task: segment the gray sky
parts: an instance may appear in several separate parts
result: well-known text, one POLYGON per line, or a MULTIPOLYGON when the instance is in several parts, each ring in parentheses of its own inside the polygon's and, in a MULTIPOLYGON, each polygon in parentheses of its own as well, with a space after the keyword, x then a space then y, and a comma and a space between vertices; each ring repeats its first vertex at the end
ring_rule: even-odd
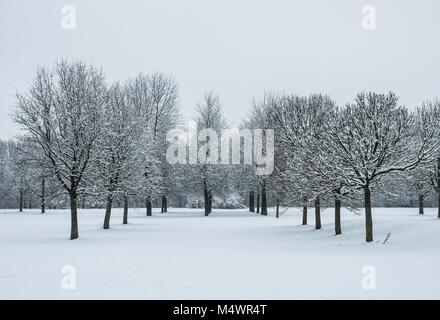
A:
POLYGON ((147 73, 161 71, 173 75, 180 84, 182 112, 188 117, 192 116, 194 106, 209 89, 220 95, 229 121, 237 125, 245 115, 253 96, 260 96, 266 91, 291 92, 301 94, 317 92, 327 93, 342 104, 352 100, 357 92, 367 90, 386 92, 393 89, 401 98, 401 103, 411 107, 439 95, 440 58, 440 2, 436 0, 407 1, 379 0, 362 1, 358 0, 269 0, 154 0, 88 0, 63 1, 0 0, 0 138, 8 138, 18 133, 17 126, 10 121, 9 114, 14 103, 13 93, 27 88, 35 73, 37 66, 50 66, 54 60, 62 57, 79 58, 102 66, 109 80, 123 80, 140 72, 147 73), (366 31, 361 28, 362 6, 372 4, 377 10, 377 29, 366 31), (62 14, 61 10, 64 5, 73 5, 76 9, 76 29, 65 31, 61 26, 62 14))

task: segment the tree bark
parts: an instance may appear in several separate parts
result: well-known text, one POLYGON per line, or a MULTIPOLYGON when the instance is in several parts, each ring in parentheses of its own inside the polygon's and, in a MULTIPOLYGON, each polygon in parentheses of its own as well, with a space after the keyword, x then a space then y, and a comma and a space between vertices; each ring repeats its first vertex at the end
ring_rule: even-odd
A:
POLYGON ((280 202, 278 198, 276 201, 276 218, 279 218, 279 204, 280 202))
POLYGON ((337 198, 335 200, 335 234, 337 235, 342 234, 341 227, 341 200, 337 198))
POLYGON ((208 207, 209 215, 212 211, 212 201, 213 195, 212 197, 212 192, 210 192, 212 191, 208 192, 208 201, 209 205, 208 207))
POLYGON ((318 196, 315 200, 315 229, 321 229, 321 223, 320 206, 320 199, 318 196))
POLYGON ((45 180, 43 177, 42 182, 42 191, 41 195, 42 193, 41 200, 41 213, 44 214, 45 212, 45 205, 46 201, 45 190, 45 180))
POLYGON ((372 218, 371 197, 371 192, 368 186, 364 187, 364 196, 366 227, 366 242, 372 242, 373 240, 373 223, 372 218))
POLYGON ((110 221, 112 205, 113 200, 112 196, 108 195, 107 198, 107 202, 105 216, 103 227, 105 229, 109 229, 110 227, 110 221))
POLYGON ((167 198, 164 194, 163 199, 163 212, 165 212, 166 214, 168 207, 167 202, 167 198))
POLYGON ((437 194, 438 200, 438 218, 440 218, 440 190, 437 194))
POLYGON ((152 216, 152 206, 151 201, 148 197, 146 200, 146 215, 148 216, 152 216))
POLYGON ((78 228, 77 206, 77 196, 76 192, 71 192, 70 195, 71 216, 71 232, 70 239, 73 240, 78 238, 79 237, 78 228))
POLYGON ((204 208, 205 216, 208 216, 210 212, 209 209, 209 193, 207 189, 205 187, 204 192, 204 208))
POLYGON ((257 213, 260 213, 260 193, 257 193, 257 213))
POLYGON ((308 200, 307 197, 304 197, 303 200, 303 214, 302 225, 307 225, 307 214, 308 208, 307 204, 308 200))
POLYGON ((19 212, 22 212, 23 210, 23 191, 21 187, 19 190, 19 212))
POLYGON ((438 218, 440 218, 440 156, 438 157, 437 158, 437 190, 437 194, 438 202, 437 200, 438 210, 438 218))
POLYGON ((255 212, 254 194, 254 191, 250 191, 249 194, 249 211, 251 212, 255 212))
POLYGON ((262 189, 261 200, 261 215, 267 215, 267 202, 266 189, 264 185, 262 189))
POLYGON ((167 212, 166 196, 164 194, 161 198, 161 213, 167 212))
POLYGON ((123 224, 128 224, 128 196, 126 195, 124 195, 124 199, 123 197, 124 203, 123 220, 123 224))
POLYGON ((419 214, 423 215, 424 213, 424 194, 419 194, 419 214))

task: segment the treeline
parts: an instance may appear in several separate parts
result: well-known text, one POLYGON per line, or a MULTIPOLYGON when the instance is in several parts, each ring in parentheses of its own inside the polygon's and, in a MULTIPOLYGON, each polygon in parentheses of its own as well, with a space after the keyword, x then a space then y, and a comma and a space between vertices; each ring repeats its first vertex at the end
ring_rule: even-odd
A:
POLYGON ((303 224, 307 224, 307 211, 309 204, 315 207, 316 230, 321 228, 320 210, 322 201, 333 201, 335 210, 335 233, 339 235, 342 231, 340 216, 341 206, 356 207, 360 201, 365 209, 366 242, 373 241, 372 192, 392 197, 389 191, 397 191, 402 195, 418 194, 420 210, 422 214, 425 197, 429 192, 434 192, 440 204, 440 103, 436 101, 426 102, 412 111, 398 104, 398 98, 394 93, 380 94, 368 92, 358 94, 354 102, 343 106, 337 106, 331 98, 325 95, 315 94, 305 97, 293 95, 267 95, 253 105, 250 123, 253 127, 274 128, 276 133, 275 144, 275 170, 273 175, 258 177, 258 185, 262 195, 268 190, 282 203, 292 205, 303 204, 303 224))
MULTIPOLYGON (((17 94, 13 120, 19 124, 23 133, 14 140, 0 142, 0 207, 21 208, 39 205, 41 209, 69 207, 71 211, 71 240, 78 237, 78 208, 105 207, 103 229, 110 228, 111 209, 116 205, 124 208, 123 224, 128 222, 128 207, 144 206, 147 215, 152 215, 152 206, 160 206, 165 213, 169 206, 205 207, 205 215, 209 215, 213 207, 234 208, 248 206, 250 210, 266 215, 268 205, 277 205, 277 217, 281 206, 302 206, 303 224, 307 224, 308 208, 314 206, 316 226, 320 230, 321 206, 335 206, 335 234, 341 234, 340 207, 365 207, 367 241, 373 241, 372 200, 379 204, 392 199, 399 204, 411 203, 416 198, 422 214, 424 202, 436 203, 428 194, 440 200, 440 103, 436 101, 426 102, 411 111, 399 104, 396 94, 360 93, 352 103, 338 107, 330 97, 318 94, 307 96, 267 94, 253 102, 247 118, 240 124, 243 129, 274 129, 274 171, 269 175, 255 175, 255 164, 229 165, 203 163, 170 165, 166 159, 167 131, 184 125, 180 114, 178 84, 172 77, 158 73, 138 76, 123 82, 108 84, 101 69, 83 62, 61 60, 51 69, 39 68, 29 89, 17 94)), ((228 127, 219 97, 208 92, 196 107, 195 122, 198 130, 206 128, 220 130, 228 127)))

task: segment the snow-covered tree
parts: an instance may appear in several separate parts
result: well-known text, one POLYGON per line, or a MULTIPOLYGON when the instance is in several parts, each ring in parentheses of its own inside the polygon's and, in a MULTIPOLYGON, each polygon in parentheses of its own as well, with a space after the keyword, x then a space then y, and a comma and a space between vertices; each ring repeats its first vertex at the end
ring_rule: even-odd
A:
POLYGON ((333 138, 331 142, 337 156, 346 169, 344 176, 357 188, 363 190, 364 196, 366 227, 366 242, 373 242, 373 225, 371 203, 371 188, 378 182, 380 178, 391 173, 407 171, 416 168, 419 163, 426 160, 432 151, 428 141, 432 137, 426 137, 416 143, 412 138, 415 134, 414 118, 405 107, 398 105, 398 97, 393 93, 381 94, 371 93, 359 93, 354 103, 348 105, 340 110, 332 128, 331 134, 333 138))
POLYGON ((139 184, 139 195, 145 199, 146 215, 151 217, 152 213, 152 203, 153 199, 157 199, 163 192, 163 188, 162 177, 160 169, 161 164, 159 160, 154 152, 145 152, 143 155, 143 166, 144 170, 139 172, 138 179, 136 180, 139 184))
POLYGON ((14 161, 17 168, 15 176, 22 184, 21 189, 25 188, 32 195, 36 196, 40 202, 41 213, 44 213, 49 200, 61 194, 64 190, 60 188, 55 178, 51 173, 51 169, 49 161, 36 141, 29 136, 19 136, 17 143, 14 143, 11 151, 14 155, 14 161))
POLYGON ((70 197, 71 215, 71 232, 70 239, 78 239, 77 199, 79 194, 85 191, 81 189, 83 184, 84 175, 101 132, 101 117, 106 98, 106 89, 102 71, 94 66, 89 66, 82 62, 61 60, 57 62, 53 70, 43 68, 39 69, 30 89, 26 92, 17 94, 17 106, 13 118, 40 147, 50 165, 51 173, 57 178, 59 185, 67 191, 70 197))
POLYGON ((0 140, 0 207, 5 208, 17 207, 16 205, 18 202, 22 212, 23 204, 23 190, 22 188, 24 184, 20 183, 20 177, 17 172, 18 166, 17 167, 16 146, 16 142, 12 140, 0 140))
MULTIPOLYGON (((255 130, 262 130, 262 132, 267 132, 266 130, 272 130, 274 126, 273 118, 271 114, 277 107, 276 105, 277 97, 271 94, 265 94, 260 100, 254 99, 252 103, 251 110, 248 119, 244 124, 245 128, 255 130)), ((273 182, 274 173, 267 174, 263 175, 257 175, 255 169, 258 165, 255 160, 255 151, 252 156, 253 161, 251 167, 253 176, 251 179, 255 184, 255 192, 252 187, 250 197, 254 198, 254 192, 258 193, 256 199, 257 205, 257 213, 260 213, 260 201, 261 203, 261 215, 267 215, 268 200, 267 193, 276 193, 278 189, 276 184, 270 183, 273 182), (269 186, 274 187, 268 190, 269 186)), ((267 146, 265 134, 262 134, 262 146, 267 146)), ((254 147, 257 146, 256 141, 254 141, 254 147)), ((266 152, 267 150, 263 148, 262 152, 266 152)), ((274 157, 278 157, 277 153, 274 157)), ((256 137, 254 133, 254 140, 256 137)), ((275 195, 277 198, 279 195, 275 195)))
POLYGON ((284 193, 283 202, 286 205, 301 203, 303 207, 303 225, 307 224, 308 203, 313 202, 315 209, 315 229, 321 229, 321 204, 323 200, 335 200, 335 234, 341 234, 340 212, 342 196, 348 195, 347 183, 344 178, 343 168, 335 155, 335 150, 326 142, 329 138, 329 127, 334 124, 335 103, 327 96, 319 94, 313 94, 309 96, 283 95, 272 98, 271 109, 269 113, 275 128, 276 144, 276 169, 272 179, 273 189, 279 189, 278 193, 284 193))
POLYGON ((167 211, 167 195, 171 190, 173 185, 170 167, 165 158, 166 150, 166 135, 169 130, 174 128, 180 123, 181 119, 178 102, 178 85, 174 78, 160 73, 155 73, 151 75, 139 74, 136 78, 129 80, 127 88, 129 102, 136 108, 141 110, 145 134, 148 138, 142 140, 149 162, 153 167, 152 168, 144 167, 144 177, 148 177, 147 180, 153 179, 156 187, 154 191, 149 187, 143 189, 149 193, 146 197, 147 212, 151 213, 151 206, 152 196, 162 196, 162 211, 167 211), (159 187, 161 194, 157 195, 157 193, 159 187), (152 177, 157 174, 161 177, 152 177), (160 182, 160 186, 156 184, 160 182))
MULTIPOLYGON (((196 106, 196 113, 195 121, 197 125, 197 140, 195 144, 197 146, 196 154, 190 154, 190 157, 198 157, 198 163, 190 164, 193 170, 195 187, 203 191, 205 214, 207 216, 212 212, 212 204, 213 192, 222 187, 227 180, 228 172, 222 165, 218 164, 220 157, 218 141, 212 141, 208 130, 214 130, 217 136, 221 130, 226 128, 226 121, 224 117, 220 97, 210 92, 204 95, 204 100, 196 106)), ((190 148, 189 153, 194 152, 190 148)))
POLYGON ((427 145, 429 150, 432 150, 421 164, 417 171, 414 181, 417 183, 417 189, 419 196, 419 213, 423 213, 423 209, 424 195, 427 191, 427 187, 430 186, 437 194, 438 217, 440 218, 440 100, 426 101, 416 112, 416 128, 418 135, 415 137, 421 142, 425 142, 427 145))
POLYGON ((100 141, 96 148, 93 171, 97 175, 96 180, 98 183, 97 187, 100 192, 105 194, 107 203, 103 228, 107 230, 110 226, 110 219, 113 200, 117 197, 124 199, 124 216, 123 223, 128 223, 128 207, 126 203, 128 196, 132 190, 130 183, 138 172, 134 171, 139 168, 139 163, 143 160, 140 156, 139 147, 143 132, 143 123, 140 111, 127 101, 127 92, 122 84, 116 83, 109 88, 107 99, 102 118, 102 127, 100 141))

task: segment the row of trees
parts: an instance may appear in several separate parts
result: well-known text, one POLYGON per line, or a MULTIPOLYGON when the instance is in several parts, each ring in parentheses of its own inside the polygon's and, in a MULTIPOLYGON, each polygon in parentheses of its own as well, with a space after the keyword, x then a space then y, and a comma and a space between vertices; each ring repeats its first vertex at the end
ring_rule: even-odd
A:
POLYGON ((17 150, 19 155, 17 175, 29 182, 32 178, 28 177, 37 175, 43 186, 53 185, 53 192, 48 194, 46 187, 41 188, 41 202, 45 203, 47 195, 53 198, 62 193, 68 193, 71 211, 71 240, 78 237, 77 209, 79 197, 91 197, 104 196, 106 200, 106 211, 103 227, 108 230, 113 199, 121 198, 125 201, 124 223, 127 223, 128 197, 134 194, 142 194, 147 203, 167 189, 169 181, 166 163, 161 160, 165 145, 162 139, 166 131, 176 125, 179 120, 177 103, 178 95, 177 85, 174 79, 161 74, 141 75, 123 84, 117 83, 108 86, 105 82, 103 72, 99 69, 81 62, 70 62, 63 60, 55 64, 54 70, 39 69, 29 91, 17 94, 17 105, 13 118, 25 130, 25 134, 18 139, 17 150))
POLYGON ((262 196, 268 187, 272 194, 286 205, 303 203, 303 224, 307 224, 307 205, 311 202, 315 205, 316 228, 321 229, 320 216, 321 201, 333 199, 335 208, 335 234, 341 234, 340 208, 343 200, 348 206, 354 206, 361 197, 365 208, 366 242, 373 241, 373 230, 371 190, 387 191, 386 185, 400 183, 405 178, 419 195, 422 213, 424 194, 431 189, 435 190, 440 200, 439 185, 440 159, 439 155, 440 137, 440 102, 426 102, 412 113, 407 108, 398 105, 398 97, 394 94, 359 93, 354 102, 339 108, 328 96, 314 95, 303 97, 292 95, 267 95, 260 101, 254 103, 251 122, 255 126, 262 126, 276 128, 276 169, 273 174, 259 179, 262 196))
MULTIPOLYGON (((321 206, 333 203, 335 208, 335 234, 341 234, 340 210, 342 206, 355 207, 364 202, 366 223, 366 241, 373 241, 372 206, 371 194, 398 189, 400 199, 414 192, 418 197, 422 214, 425 196, 434 190, 440 198, 440 122, 440 102, 428 102, 411 112, 399 104, 395 94, 360 93, 353 102, 341 108, 328 96, 316 94, 309 96, 267 94, 252 103, 251 111, 240 128, 274 130, 274 171, 269 175, 255 175, 256 162, 244 165, 193 163, 171 165, 166 159, 167 142, 166 135, 169 130, 182 125, 178 104, 178 85, 172 77, 161 74, 139 75, 122 83, 107 84, 100 69, 82 62, 61 60, 51 69, 40 68, 28 91, 16 94, 17 103, 13 118, 23 129, 23 134, 13 141, 0 143, 0 201, 2 206, 11 207, 11 191, 22 207, 25 198, 38 199, 43 213, 47 204, 53 207, 71 207, 71 240, 78 237, 78 207, 105 207, 103 229, 110 228, 111 211, 115 202, 124 207, 124 223, 128 223, 128 206, 145 206, 147 215, 152 215, 152 206, 160 204, 165 213, 170 200, 177 206, 204 206, 206 215, 210 214, 213 207, 241 207, 249 200, 249 210, 267 214, 268 205, 280 206, 303 206, 303 224, 307 224, 308 206, 315 206, 316 228, 320 229, 321 206)), ((218 131, 227 127, 219 97, 209 92, 196 107, 196 130, 210 128, 218 131)), ((209 137, 199 137, 198 146, 208 142, 209 137)), ((204 149, 207 157, 211 150, 204 149)))

